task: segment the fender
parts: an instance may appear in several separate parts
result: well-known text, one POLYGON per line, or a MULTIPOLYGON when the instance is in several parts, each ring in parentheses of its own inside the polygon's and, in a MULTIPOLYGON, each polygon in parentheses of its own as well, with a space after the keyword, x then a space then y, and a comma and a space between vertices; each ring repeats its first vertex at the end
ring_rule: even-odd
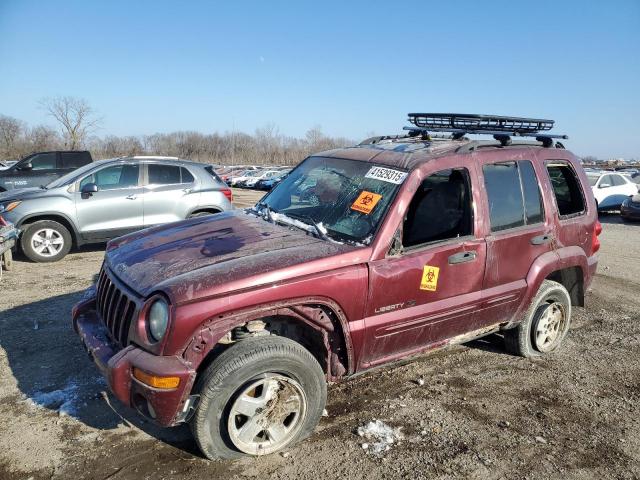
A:
MULTIPOLYGON (((209 353, 228 332, 250 321, 270 316, 278 316, 290 318, 300 321, 321 332, 325 335, 325 346, 331 358, 336 335, 329 335, 334 332, 341 336, 344 341, 346 352, 346 366, 347 374, 352 374, 355 365, 353 347, 349 323, 342 309, 334 300, 324 297, 302 297, 264 304, 220 315, 205 321, 187 343, 182 356, 195 367, 196 369, 209 353), (323 313, 310 305, 325 307, 323 313), (335 332, 338 327, 341 331, 335 332)), ((334 362, 330 357, 329 361, 334 362)))
POLYGON ((26 215, 19 221, 17 226, 21 227, 31 219, 37 219, 41 217, 57 217, 62 218, 72 227, 70 233, 72 234, 74 241, 78 246, 84 243, 80 235, 77 227, 74 221, 67 215, 58 211, 45 211, 26 215))
POLYGON ((214 210, 218 211, 215 213, 220 213, 224 212, 224 209, 216 205, 200 205, 192 209, 187 213, 186 218, 187 218, 195 212, 197 211, 208 210, 214 210))
POLYGON ((503 328, 509 328, 519 322, 533 299, 537 293, 543 281, 551 274, 555 271, 573 267, 577 267, 581 268, 584 278, 588 278, 588 264, 586 254, 580 247, 574 246, 560 248, 545 253, 536 258, 527 274, 526 281, 527 286, 519 307, 509 323, 503 328))

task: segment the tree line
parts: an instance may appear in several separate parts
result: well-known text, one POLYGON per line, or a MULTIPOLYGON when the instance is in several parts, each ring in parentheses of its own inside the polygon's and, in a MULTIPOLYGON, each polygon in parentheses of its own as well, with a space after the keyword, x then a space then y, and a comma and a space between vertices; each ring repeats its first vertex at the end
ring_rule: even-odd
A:
POLYGON ((52 150, 89 150, 96 159, 135 155, 153 155, 172 156, 202 162, 226 165, 269 165, 273 164, 294 165, 311 153, 355 144, 352 140, 340 137, 331 137, 324 134, 319 126, 309 129, 303 139, 282 135, 275 124, 268 124, 255 130, 253 135, 241 132, 207 133, 192 131, 181 131, 135 136, 95 135, 102 120, 85 100, 72 97, 57 97, 42 100, 39 105, 54 121, 57 128, 45 124, 32 126, 16 118, 0 114, 0 159, 16 160, 32 152, 52 150))

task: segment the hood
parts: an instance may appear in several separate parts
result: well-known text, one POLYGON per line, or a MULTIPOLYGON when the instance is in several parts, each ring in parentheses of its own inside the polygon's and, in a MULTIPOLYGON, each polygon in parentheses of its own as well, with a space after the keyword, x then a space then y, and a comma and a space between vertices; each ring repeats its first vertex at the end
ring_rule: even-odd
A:
MULTIPOLYGON (((157 290, 165 291, 178 303, 226 291, 238 287, 230 284, 238 280, 251 279, 250 286, 255 286, 267 281, 255 277, 270 273, 303 263, 347 253, 360 248, 334 243, 319 239, 298 229, 275 225, 251 214, 236 210, 211 216, 206 216, 149 229, 114 240, 107 246, 106 261, 111 270, 133 290, 145 297, 157 290)), ((274 282, 277 276, 270 275, 270 281, 274 282)))
POLYGON ((34 198, 38 198, 50 195, 51 190, 47 190, 37 187, 28 187, 30 188, 25 188, 9 190, 5 192, 0 193, 0 203, 8 200, 26 200, 34 198))

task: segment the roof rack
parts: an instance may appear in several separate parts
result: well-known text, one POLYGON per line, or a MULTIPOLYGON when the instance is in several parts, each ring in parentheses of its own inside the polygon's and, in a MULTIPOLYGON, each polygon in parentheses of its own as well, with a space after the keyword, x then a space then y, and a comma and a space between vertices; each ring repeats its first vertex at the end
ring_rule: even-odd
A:
MULTIPOLYGON (((428 136, 430 132, 450 132, 453 139, 459 139, 468 134, 477 134, 492 135, 503 146, 511 145, 511 137, 533 137, 545 147, 553 147, 553 139, 568 139, 568 135, 559 135, 544 133, 552 128, 554 124, 553 120, 491 115, 443 113, 408 113, 408 120, 415 127, 403 127, 408 131, 410 136, 419 134, 428 136)), ((558 141, 556 147, 563 148, 558 141)))

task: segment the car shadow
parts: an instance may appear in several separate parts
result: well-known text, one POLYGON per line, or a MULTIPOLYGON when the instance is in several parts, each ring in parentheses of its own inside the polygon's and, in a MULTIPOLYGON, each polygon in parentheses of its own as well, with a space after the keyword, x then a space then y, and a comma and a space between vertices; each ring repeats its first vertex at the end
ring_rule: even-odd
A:
POLYGON ((15 403, 22 404, 27 408, 43 408, 61 415, 68 415, 90 427, 105 431, 114 430, 125 425, 138 428, 159 440, 172 446, 201 457, 197 446, 190 434, 188 427, 184 425, 169 429, 159 427, 140 416, 137 412, 122 405, 109 391, 107 384, 85 351, 71 324, 71 308, 82 297, 82 290, 15 307, 4 311, 0 317, 0 346, 6 353, 8 363, 21 394, 15 403))
POLYGON ((464 346, 474 349, 485 351, 485 352, 501 354, 509 356, 515 356, 506 350, 504 342, 504 337, 502 333, 493 333, 491 334, 471 341, 464 344, 464 346))

